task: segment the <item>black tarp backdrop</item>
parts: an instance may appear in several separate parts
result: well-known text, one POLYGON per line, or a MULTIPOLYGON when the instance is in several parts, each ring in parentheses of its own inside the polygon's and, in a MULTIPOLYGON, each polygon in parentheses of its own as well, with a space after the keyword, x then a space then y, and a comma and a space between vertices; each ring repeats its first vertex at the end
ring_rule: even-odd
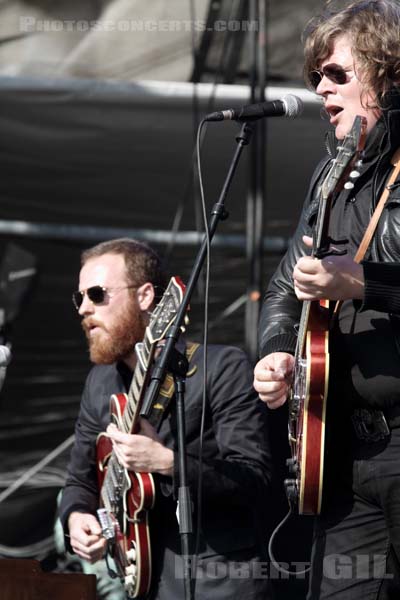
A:
MULTIPOLYGON (((182 203, 189 175, 193 142, 192 119, 192 87, 188 84, 129 84, 76 80, 52 80, 0 78, 0 198, 0 249, 3 256, 10 241, 35 256, 38 272, 34 284, 8 334, 14 354, 1 395, 0 442, 3 486, 31 467, 71 434, 85 375, 90 367, 80 326, 71 302, 71 293, 76 287, 81 249, 108 237, 129 233, 150 241, 165 256, 168 241, 177 207, 182 203)), ((265 279, 269 278, 294 227, 310 174, 321 153, 324 124, 319 117, 319 108, 303 90, 269 89, 269 98, 281 97, 285 92, 297 93, 306 100, 304 115, 296 120, 270 119, 268 123, 265 279)), ((245 207, 248 161, 244 154, 226 204, 231 217, 221 225, 211 259, 210 341, 243 345, 244 310, 240 300, 246 287, 245 230, 245 207), (239 306, 228 318, 221 318, 222 311, 237 300, 239 306)), ((13 555, 33 554, 27 547, 50 536, 55 507, 54 499, 60 485, 60 473, 46 469, 47 485, 35 478, 3 503, 0 513, 0 555, 6 555, 13 546, 13 555)), ((208 211, 218 197, 236 142, 237 123, 209 124, 203 147, 203 167, 208 211)), ((185 233, 196 230, 192 195, 187 195, 181 228, 170 256, 170 272, 187 280, 197 251, 196 243, 185 243, 185 233)), ((236 106, 246 103, 247 88, 221 86, 213 108, 236 106)), ((202 339, 202 298, 195 296, 192 303, 188 337, 202 339)), ((200 107, 204 114, 213 86, 199 86, 200 107)), ((51 465, 62 472, 67 458, 66 452, 51 465)))

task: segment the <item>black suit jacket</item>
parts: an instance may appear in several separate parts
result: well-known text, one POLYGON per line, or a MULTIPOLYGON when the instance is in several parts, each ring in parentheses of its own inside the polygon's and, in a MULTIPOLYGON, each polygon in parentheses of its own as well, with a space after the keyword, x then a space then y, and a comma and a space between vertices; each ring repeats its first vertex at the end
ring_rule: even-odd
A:
MULTIPOLYGON (((267 503, 271 469, 266 423, 267 411, 254 392, 252 385, 252 370, 244 353, 238 348, 214 345, 208 347, 205 419, 203 442, 202 481, 202 512, 199 552, 201 558, 216 556, 223 557, 233 553, 236 561, 251 556, 263 556, 265 537, 264 516, 267 512, 267 503)), ((60 508, 60 517, 66 532, 68 516, 73 510, 96 514, 99 493, 96 475, 96 438, 99 432, 105 430, 109 422, 109 400, 111 394, 126 391, 130 374, 124 365, 94 366, 87 378, 76 428, 76 438, 71 454, 66 484, 60 508)), ((179 480, 176 454, 174 477, 156 476, 157 488, 156 506, 151 513, 151 528, 154 574, 155 579, 163 578, 167 550, 171 556, 180 553, 180 540, 176 515, 176 499, 179 480)), ((193 524, 197 524, 197 492, 199 465, 198 459, 203 389, 203 353, 200 345, 191 362, 190 369, 194 373, 187 378, 185 400, 186 446, 188 481, 194 505, 193 524)), ((167 447, 177 451, 175 402, 172 398, 158 433, 167 447)))

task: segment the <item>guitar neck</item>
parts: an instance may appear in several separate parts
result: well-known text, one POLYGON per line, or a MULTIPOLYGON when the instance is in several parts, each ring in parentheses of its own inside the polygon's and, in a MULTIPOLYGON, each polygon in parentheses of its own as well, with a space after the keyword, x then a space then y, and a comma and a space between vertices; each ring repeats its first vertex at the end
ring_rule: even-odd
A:
MULTIPOLYGON (((313 232, 313 248, 311 254, 312 257, 319 257, 321 252, 326 252, 329 246, 328 229, 331 201, 331 197, 325 197, 321 191, 319 209, 317 219, 316 226, 313 232)), ((299 324, 298 337, 295 354, 296 358, 301 358, 304 354, 307 332, 309 324, 311 301, 307 300, 302 302, 302 310, 299 324)))
MULTIPOLYGON (((313 257, 320 257, 322 253, 327 252, 329 248, 329 237, 328 233, 329 225, 329 219, 332 201, 332 193, 330 193, 322 186, 319 197, 319 205, 315 227, 313 231, 313 245, 311 255, 313 257)), ((303 301, 298 333, 298 339, 295 354, 296 358, 301 358, 304 354, 307 333, 310 315, 311 301, 303 301)))
MULTIPOLYGON (((136 433, 141 409, 150 376, 153 360, 158 344, 164 339, 169 328, 173 322, 183 298, 185 287, 179 277, 172 277, 160 301, 152 312, 145 333, 143 341, 135 346, 137 360, 128 394, 117 394, 112 396, 112 410, 119 429, 125 433, 136 433)), ((100 494, 104 505, 109 511, 115 514, 126 482, 126 470, 120 465, 114 447, 109 454, 109 447, 106 447, 107 467, 100 494)), ((103 464, 100 470, 104 470, 103 464)))
POLYGON ((311 301, 303 301, 301 315, 299 324, 298 335, 295 353, 296 358, 299 359, 303 356, 304 352, 309 318, 311 303, 311 301))
POLYGON ((144 394, 147 386, 146 385, 149 374, 149 366, 151 363, 155 352, 156 344, 152 343, 146 331, 142 344, 136 344, 137 361, 132 380, 127 396, 127 403, 123 414, 122 425, 125 433, 130 433, 134 432, 137 423, 144 394))

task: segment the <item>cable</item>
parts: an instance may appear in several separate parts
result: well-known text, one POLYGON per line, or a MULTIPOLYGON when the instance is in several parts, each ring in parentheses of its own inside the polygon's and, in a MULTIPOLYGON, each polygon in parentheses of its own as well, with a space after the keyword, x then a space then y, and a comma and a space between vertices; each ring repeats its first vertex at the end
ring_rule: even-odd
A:
POLYGON ((55 545, 54 536, 52 535, 37 542, 24 546, 20 546, 16 547, 0 544, 0 556, 4 557, 19 558, 31 558, 33 555, 38 561, 45 559, 49 553, 55 550, 55 545))
POLYGON ((272 550, 272 546, 276 536, 281 529, 293 514, 293 509, 291 503, 289 503, 289 511, 283 519, 277 526, 272 533, 268 545, 268 552, 271 562, 277 571, 283 574, 288 575, 300 576, 306 574, 310 571, 311 567, 309 567, 301 571, 291 571, 281 566, 275 558, 272 550))
POLYGON ((206 210, 201 165, 201 146, 200 141, 202 138, 203 127, 205 135, 207 124, 206 120, 202 120, 198 129, 196 143, 197 156, 198 176, 203 219, 206 245, 205 279, 204 296, 204 319, 203 342, 203 383, 202 406, 199 440, 198 463, 197 496, 197 509, 196 532, 194 550, 192 560, 193 596, 195 592, 197 561, 199 551, 200 541, 202 506, 202 480, 203 446, 206 408, 207 394, 207 355, 208 333, 208 315, 209 293, 210 269, 210 235, 206 210))
MULTIPOLYGON (((202 514, 203 458, 203 448, 207 395, 207 356, 209 316, 210 255, 210 236, 203 184, 201 162, 201 151, 205 137, 207 122, 203 119, 198 126, 198 116, 199 108, 196 87, 194 83, 193 96, 193 127, 197 127, 196 144, 191 157, 191 163, 188 180, 183 197, 177 208, 173 223, 173 232, 177 235, 183 216, 184 208, 187 202, 188 193, 195 181, 194 167, 196 158, 198 182, 200 193, 200 200, 206 245, 206 253, 204 287, 201 291, 204 301, 203 350, 203 382, 202 409, 199 439, 198 464, 197 495, 197 513, 194 552, 192 559, 192 593, 194 598, 195 593, 197 564, 200 544, 201 518, 202 514)), ((229 40, 226 35, 223 42, 218 68, 215 74, 213 89, 208 101, 207 112, 211 110, 214 102, 217 86, 217 78, 222 70, 226 47, 229 40)), ((197 54, 195 44, 194 31, 192 37, 192 52, 193 60, 196 61, 197 54)), ((173 239, 166 250, 166 255, 169 259, 175 243, 173 239)), ((194 0, 190 0, 191 16, 195 23, 195 11, 194 0)), ((195 210, 196 226, 198 225, 197 204, 195 201, 195 210)), ((234 9, 231 4, 231 16, 234 9)), ((196 202, 196 195, 193 196, 196 202)))
MULTIPOLYGON (((29 478, 29 480, 23 483, 23 486, 27 488, 36 488, 63 487, 65 480, 65 469, 48 467, 47 469, 43 469, 41 473, 37 473, 33 476, 29 478)), ((0 487, 5 488, 12 485, 15 481, 16 477, 21 477, 26 471, 19 469, 19 470, 1 473, 1 482, 0 487)))
POLYGON ((2 502, 11 495, 19 488, 25 484, 31 477, 37 473, 44 467, 54 459, 58 456, 72 444, 74 440, 74 433, 58 446, 49 454, 35 465, 29 469, 21 476, 11 485, 5 490, 0 494, 0 503, 2 502))
MULTIPOLYGON (((174 234, 177 238, 185 208, 193 187, 194 179, 194 169, 198 152, 197 148, 198 144, 196 143, 193 148, 190 161, 190 167, 188 177, 184 189, 182 197, 177 207, 171 228, 173 235, 164 253, 166 263, 169 262, 175 245, 174 234)), ((218 81, 224 70, 224 64, 228 53, 229 37, 225 35, 223 41, 212 84, 211 92, 207 102, 206 113, 212 112, 215 102, 216 94, 219 83, 218 81)), ((198 103, 196 94, 197 90, 194 83, 193 98, 193 117, 192 122, 194 128, 198 128, 198 103)), ((228 22, 232 20, 239 9, 238 4, 232 3, 230 6, 230 12, 228 18, 228 22)), ((191 38, 191 53, 195 62, 197 55, 194 32, 191 38)), ((195 23, 195 11, 194 0, 189 0, 191 16, 195 23)), ((195 212, 196 222, 198 226, 197 212, 195 212)), ((200 149, 203 144, 203 137, 200 142, 200 149)))

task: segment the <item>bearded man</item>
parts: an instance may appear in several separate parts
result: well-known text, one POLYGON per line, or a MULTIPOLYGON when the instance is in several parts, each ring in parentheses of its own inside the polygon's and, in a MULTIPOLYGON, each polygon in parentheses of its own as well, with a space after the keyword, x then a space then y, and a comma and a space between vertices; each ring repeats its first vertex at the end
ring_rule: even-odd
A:
MULTIPOLYGON (((166 280, 158 255, 146 245, 130 239, 119 239, 104 242, 84 252, 79 280, 79 290, 72 295, 88 341, 91 362, 95 363, 87 378, 75 431, 76 435, 60 510, 60 518, 66 535, 67 547, 90 564, 99 561, 105 555, 106 543, 96 512, 99 506, 99 488, 96 463, 96 441, 99 433, 106 431, 120 466, 129 471, 152 474, 156 487, 154 508, 150 510, 150 532, 152 551, 152 582, 149 597, 164 600, 184 597, 179 528, 176 515, 179 478, 175 403, 172 397, 157 431, 147 420, 140 419, 140 430, 134 434, 122 432, 110 421, 110 396, 129 390, 136 363, 135 344, 143 340, 150 313, 163 292, 166 280)), ((196 348, 192 358, 186 384, 185 406, 187 475, 194 508, 193 523, 197 522, 197 489, 199 468, 203 471, 201 530, 195 532, 199 540, 196 598, 269 598, 269 585, 260 563, 265 556, 265 531, 262 525, 270 479, 270 456, 266 433, 265 408, 252 389, 252 372, 244 353, 235 347, 209 346, 206 379, 206 406, 202 464, 198 459, 202 413, 203 362, 201 346, 196 348)), ((180 339, 178 346, 184 351, 187 343, 180 339)))

